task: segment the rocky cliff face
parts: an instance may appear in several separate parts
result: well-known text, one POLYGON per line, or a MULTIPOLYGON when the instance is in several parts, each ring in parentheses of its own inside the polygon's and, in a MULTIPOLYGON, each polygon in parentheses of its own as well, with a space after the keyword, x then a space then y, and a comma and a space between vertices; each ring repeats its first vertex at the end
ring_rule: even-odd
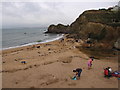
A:
POLYGON ((110 50, 113 46, 114 48, 114 44, 120 36, 120 12, 114 12, 107 10, 88 10, 90 11, 86 11, 77 18, 76 21, 71 24, 69 29, 71 29, 68 31, 71 31, 71 36, 74 32, 74 37, 77 38, 81 38, 79 39, 85 40, 89 38, 93 41, 94 45, 94 47, 96 47, 100 45, 101 42, 102 44, 103 45, 99 47, 110 48, 110 50))
POLYGON ((98 43, 93 45, 97 45, 101 43, 101 44, 104 48, 106 46, 110 48, 114 47, 114 44, 120 36, 120 11, 103 10, 90 10, 83 12, 70 26, 66 26, 59 24, 61 25, 54 26, 56 25, 52 25, 48 28, 48 32, 57 33, 69 33, 69 37, 70 36, 77 39, 87 40, 89 38, 94 42, 92 43, 96 43, 96 42, 98 43))
POLYGON ((83 31, 84 33, 84 30, 88 29, 90 30, 86 30, 90 32, 91 30, 95 31, 95 32, 100 30, 100 27, 102 30, 103 26, 105 29, 106 25, 107 27, 111 27, 115 28, 120 26, 120 13, 116 12, 109 11, 105 10, 91 10, 83 12, 83 14, 82 14, 77 18, 75 22, 73 22, 70 26, 70 31, 72 31, 72 33, 76 33, 80 32, 82 34, 83 31), (97 30, 98 28, 99 30, 97 30))
POLYGON ((48 27, 48 31, 45 33, 67 33, 68 32, 67 29, 69 27, 61 24, 57 24, 59 25, 51 25, 48 27))

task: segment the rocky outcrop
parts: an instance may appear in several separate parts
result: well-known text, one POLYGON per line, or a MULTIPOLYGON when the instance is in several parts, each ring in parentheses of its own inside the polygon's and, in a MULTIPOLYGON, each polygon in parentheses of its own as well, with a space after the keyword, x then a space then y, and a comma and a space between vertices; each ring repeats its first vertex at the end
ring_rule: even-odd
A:
POLYGON ((120 34, 119 36, 120 30, 120 12, 119 10, 116 12, 109 10, 103 9, 105 10, 101 9, 103 10, 89 10, 84 12, 69 26, 65 26, 61 24, 55 25, 50 25, 48 29, 48 32, 53 33, 69 33, 69 37, 71 37, 77 39, 87 40, 88 38, 92 40, 92 44, 93 42, 95 47, 96 47, 100 45, 102 45, 99 47, 103 47, 106 48, 106 46, 110 48, 114 47, 115 42, 120 38, 120 34))
POLYGON ((45 33, 67 33, 68 32, 67 29, 69 27, 61 24, 57 24, 59 25, 51 25, 48 27, 48 31, 45 33))
POLYGON ((118 38, 114 45, 115 48, 119 50, 120 50, 120 38, 118 38))
POLYGON ((93 41, 94 45, 94 47, 98 47, 101 43, 101 47, 106 48, 112 49, 113 48, 115 43, 120 36, 119 34, 120 32, 120 17, 119 12, 112 12, 108 10, 88 10, 90 11, 86 11, 77 18, 75 22, 73 22, 69 27, 71 28, 69 28, 71 32, 71 35, 72 37, 74 33, 74 37, 79 39, 79 38, 83 40, 87 40, 89 38, 93 41))
POLYGON ((84 12, 70 25, 70 29, 72 30, 69 30, 73 32, 71 33, 78 33, 79 31, 83 31, 83 30, 86 26, 86 24, 89 24, 87 23, 92 22, 98 24, 98 23, 109 26, 116 27, 120 26, 120 13, 118 12, 112 12, 108 10, 89 10, 84 12))

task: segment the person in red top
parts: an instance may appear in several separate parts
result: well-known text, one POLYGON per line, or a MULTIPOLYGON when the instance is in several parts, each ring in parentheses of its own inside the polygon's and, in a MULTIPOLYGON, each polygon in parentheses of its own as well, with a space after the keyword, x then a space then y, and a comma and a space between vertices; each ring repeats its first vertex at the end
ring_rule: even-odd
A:
POLYGON ((109 72, 108 74, 108 68, 107 68, 105 69, 104 70, 104 77, 108 77, 109 72))
POLYGON ((90 59, 89 58, 87 65, 88 63, 88 70, 92 67, 92 63, 93 59, 91 56, 90 59))
POLYGON ((104 77, 106 77, 110 78, 112 75, 112 71, 111 67, 107 67, 109 68, 104 69, 104 77))

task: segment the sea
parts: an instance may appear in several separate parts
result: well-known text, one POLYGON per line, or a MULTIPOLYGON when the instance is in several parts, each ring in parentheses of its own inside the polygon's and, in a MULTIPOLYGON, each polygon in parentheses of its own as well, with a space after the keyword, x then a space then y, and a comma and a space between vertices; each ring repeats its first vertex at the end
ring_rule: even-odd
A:
POLYGON ((6 29, 2 29, 2 50, 13 48, 15 48, 25 46, 37 44, 49 42, 56 40, 57 40, 63 37, 63 34, 56 34, 46 33, 48 34, 44 33, 47 31, 47 27, 41 27, 37 28, 18 28, 6 29))

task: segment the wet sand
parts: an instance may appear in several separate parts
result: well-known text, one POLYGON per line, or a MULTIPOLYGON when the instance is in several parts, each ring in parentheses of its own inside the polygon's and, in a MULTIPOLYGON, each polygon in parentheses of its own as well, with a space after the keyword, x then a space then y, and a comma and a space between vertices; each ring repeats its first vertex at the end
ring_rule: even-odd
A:
POLYGON ((3 88, 118 88, 118 79, 115 77, 109 78, 111 79, 104 78, 104 73, 103 75, 104 68, 108 67, 108 66, 112 67, 113 70, 117 70, 118 66, 117 57, 109 57, 105 59, 98 60, 96 59, 94 60, 92 69, 88 70, 87 67, 87 61, 89 58, 87 55, 79 51, 75 46, 79 46, 81 44, 72 40, 65 39, 64 41, 57 40, 52 42, 36 45, 28 46, 17 48, 2 51, 2 72, 1 70, 2 76, 2 84, 3 88), (80 80, 71 80, 71 76, 72 78, 74 74, 72 70, 77 68, 82 68, 83 71, 82 71, 80 80), (21 61, 24 60, 28 63, 22 65, 21 61))

